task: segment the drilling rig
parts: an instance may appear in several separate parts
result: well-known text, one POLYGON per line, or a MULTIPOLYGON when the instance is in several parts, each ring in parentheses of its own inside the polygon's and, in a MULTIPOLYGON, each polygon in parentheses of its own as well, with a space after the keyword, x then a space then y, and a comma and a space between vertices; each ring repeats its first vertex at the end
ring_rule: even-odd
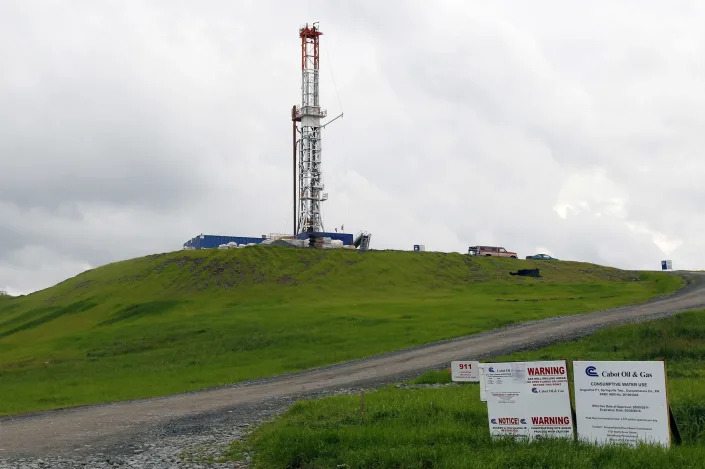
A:
POLYGON ((327 117, 327 112, 321 108, 319 100, 320 32, 317 21, 311 25, 307 24, 299 29, 299 36, 301 43, 301 104, 293 106, 291 113, 293 133, 292 151, 293 179, 293 236, 286 234, 274 234, 264 235, 260 238, 254 237, 207 235, 201 234, 183 244, 183 249, 197 249, 242 247, 257 244, 271 244, 285 239, 290 241, 288 245, 328 248, 339 247, 369 249, 371 234, 362 230, 356 236, 344 232, 344 227, 335 228, 333 232, 324 232, 320 203, 328 199, 328 194, 324 190, 321 166, 321 132, 327 125, 343 116, 343 112, 322 125, 321 120, 327 117))
MULTIPOLYGON (((321 162, 322 147, 321 142, 321 130, 332 122, 343 116, 343 112, 323 125, 320 120, 327 117, 327 111, 320 106, 319 93, 320 39, 322 33, 318 27, 318 22, 311 25, 307 24, 299 29, 299 37, 301 41, 301 104, 293 106, 291 113, 293 132, 292 152, 293 176, 293 233, 297 239, 309 239, 314 246, 316 240, 328 238, 337 238, 344 241, 346 245, 353 245, 352 235, 341 233, 326 233, 324 229, 320 203, 328 199, 328 194, 324 190, 321 162)), ((366 250, 369 246, 370 233, 362 232, 355 239, 355 246, 366 250)))
POLYGON ((319 74, 320 56, 319 41, 322 34, 318 28, 317 22, 310 26, 307 24, 298 31, 301 42, 301 64, 302 70, 301 105, 292 108, 292 118, 294 129, 294 174, 298 173, 298 194, 295 187, 295 203, 294 234, 324 232, 321 210, 321 202, 327 200, 327 193, 323 192, 324 186, 321 167, 321 119, 326 117, 327 112, 320 107, 319 94, 319 74), (298 146, 298 162, 295 160, 298 146))

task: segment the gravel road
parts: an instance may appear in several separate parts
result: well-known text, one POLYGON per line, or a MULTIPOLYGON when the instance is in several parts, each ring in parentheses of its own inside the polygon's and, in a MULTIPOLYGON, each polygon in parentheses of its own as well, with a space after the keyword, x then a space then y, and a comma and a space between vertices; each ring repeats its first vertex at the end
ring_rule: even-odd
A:
POLYGON ((688 279, 687 286, 673 294, 639 305, 577 315, 546 319, 331 366, 223 387, 165 397, 82 407, 0 419, 0 468, 102 468, 125 467, 154 468, 241 467, 232 463, 208 463, 223 454, 228 443, 240 437, 252 427, 285 410, 297 399, 340 393, 356 392, 405 379, 429 369, 447 367, 450 361, 458 359, 482 359, 578 338, 604 327, 665 317, 687 310, 705 309, 705 273, 679 273, 688 279))

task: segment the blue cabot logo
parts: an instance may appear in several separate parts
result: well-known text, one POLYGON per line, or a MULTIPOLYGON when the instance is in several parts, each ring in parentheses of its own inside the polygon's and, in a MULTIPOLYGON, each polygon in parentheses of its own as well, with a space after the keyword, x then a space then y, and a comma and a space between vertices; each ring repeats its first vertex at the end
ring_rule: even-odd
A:
POLYGON ((493 367, 489 367, 488 371, 492 373, 496 372, 495 371, 493 367))
POLYGON ((526 420, 522 418, 521 421, 520 419, 521 424, 526 424, 526 420))
POLYGON ((588 366, 585 370, 586 375, 589 376, 594 377, 598 377, 598 373, 596 371, 596 367, 594 366, 588 366))
POLYGON ((537 393, 539 392, 537 388, 535 387, 534 387, 531 389, 532 393, 537 393))
POLYGON ((494 419, 490 419, 490 422, 493 424, 497 424, 497 423, 496 419, 492 418, 494 419))

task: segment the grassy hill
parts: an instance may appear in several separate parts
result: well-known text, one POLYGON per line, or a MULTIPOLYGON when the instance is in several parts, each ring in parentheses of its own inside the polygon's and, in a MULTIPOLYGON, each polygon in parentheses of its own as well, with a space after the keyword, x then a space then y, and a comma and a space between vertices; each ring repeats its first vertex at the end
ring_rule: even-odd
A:
POLYGON ((310 368, 548 316, 572 314, 639 302, 678 289, 681 279, 658 273, 639 273, 574 262, 546 262, 470 257, 458 254, 375 251, 364 253, 342 250, 322 251, 260 246, 235 250, 183 251, 118 262, 85 273, 29 296, 0 298, 0 415, 90 403, 162 395, 310 368), (540 266, 542 279, 509 276, 510 270, 540 266))

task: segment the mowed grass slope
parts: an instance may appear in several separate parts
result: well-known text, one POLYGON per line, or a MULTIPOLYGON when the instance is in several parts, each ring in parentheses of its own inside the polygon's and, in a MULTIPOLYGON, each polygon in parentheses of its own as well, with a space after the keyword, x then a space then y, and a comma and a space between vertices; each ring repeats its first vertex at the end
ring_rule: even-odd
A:
MULTIPOLYGON (((256 430, 247 441, 234 443, 230 455, 232 459, 241 459, 245 451, 252 453, 255 468, 303 467, 310 468, 344 467, 349 468, 532 468, 579 469, 606 468, 620 469, 663 468, 705 468, 705 310, 680 315, 664 320, 606 330, 577 341, 564 343, 534 351, 502 357, 496 361, 551 360, 566 358, 570 364, 574 360, 667 360, 669 399, 684 443, 669 450, 646 446, 635 449, 623 447, 600 447, 566 441, 546 441, 529 444, 492 440, 489 435, 487 405, 479 400, 479 386, 475 384, 455 385, 439 388, 398 388, 390 386, 366 395, 364 413, 360 413, 360 396, 339 396, 297 403, 281 418, 256 430)), ((448 371, 424 373, 415 383, 451 383, 448 371)))
POLYGON ((658 273, 641 274, 581 263, 521 261, 508 259, 474 258, 458 254, 380 251, 304 250, 275 247, 253 247, 235 250, 182 251, 119 262, 86 272, 32 296, 0 299, 0 415, 92 403, 169 394, 311 368, 549 316, 571 314, 641 302, 679 288, 682 279, 658 273), (510 276, 509 271, 534 266, 541 267, 541 280, 510 276))

